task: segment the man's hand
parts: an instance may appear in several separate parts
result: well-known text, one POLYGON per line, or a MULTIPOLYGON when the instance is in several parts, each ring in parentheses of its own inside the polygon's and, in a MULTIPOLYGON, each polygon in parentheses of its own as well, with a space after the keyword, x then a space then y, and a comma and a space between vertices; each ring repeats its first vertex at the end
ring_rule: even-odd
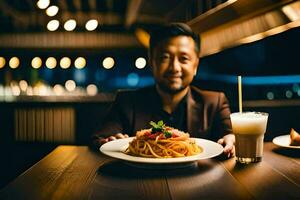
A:
POLYGON ((119 139, 127 138, 130 137, 126 134, 118 133, 114 135, 106 138, 103 138, 99 139, 99 144, 100 142, 99 146, 103 145, 103 144, 108 142, 111 141, 119 139))
POLYGON ((223 147, 224 145, 224 153, 228 158, 234 156, 235 154, 235 146, 234 148, 235 140, 235 136, 232 134, 228 134, 226 135, 222 138, 218 140, 218 143, 222 145, 223 147))

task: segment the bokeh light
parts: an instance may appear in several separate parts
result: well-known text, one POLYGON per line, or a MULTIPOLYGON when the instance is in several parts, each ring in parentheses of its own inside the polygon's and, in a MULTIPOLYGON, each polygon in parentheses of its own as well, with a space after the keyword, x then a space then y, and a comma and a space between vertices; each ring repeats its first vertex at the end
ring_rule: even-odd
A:
POLYGON ((69 19, 71 20, 66 21, 64 25, 64 29, 68 31, 73 31, 76 27, 76 21, 73 19, 69 19))
POLYGON ((86 24, 85 27, 88 31, 92 31, 96 29, 98 25, 98 21, 94 19, 89 20, 86 24))
POLYGON ((102 63, 103 67, 106 69, 112 69, 110 68, 114 67, 115 62, 113 58, 112 57, 108 57, 104 59, 102 63))
POLYGON ((53 57, 49 57, 48 59, 47 57, 46 63, 46 67, 50 69, 52 69, 56 67, 57 63, 56 59, 53 57))
POLYGON ((12 57, 9 61, 9 66, 13 69, 18 68, 20 64, 19 58, 17 57, 12 57))
POLYGON ((76 87, 76 85, 75 81, 71 80, 69 80, 65 82, 65 87, 67 91, 71 92, 75 91, 76 87))
POLYGON ((96 85, 95 84, 91 84, 87 86, 86 90, 88 95, 93 96, 94 96, 98 93, 98 89, 96 85))
POLYGON ((6 62, 5 58, 4 57, 0 57, 0 68, 3 68, 5 66, 6 62))
POLYGON ((49 21, 47 25, 47 29, 50 31, 54 31, 58 29, 59 25, 59 21, 57 20, 53 20, 49 21))
POLYGON ((85 67, 86 65, 86 61, 83 57, 79 57, 75 60, 74 64, 77 69, 81 69, 85 67))
POLYGON ((36 69, 40 68, 42 65, 42 61, 40 57, 34 57, 31 62, 32 67, 36 69))
POLYGON ((139 69, 143 69, 146 65, 146 59, 141 57, 140 57, 138 58, 137 58, 135 62, 135 66, 139 69))
POLYGON ((71 59, 68 57, 63 57, 60 61, 60 66, 62 69, 66 69, 70 67, 71 63, 71 59))
POLYGON ((39 0, 37 3, 38 8, 42 9, 46 9, 50 4, 50 0, 39 0))
POLYGON ((58 12, 59 10, 60 9, 56 6, 55 5, 48 7, 46 11, 46 14, 51 17, 55 16, 58 12))

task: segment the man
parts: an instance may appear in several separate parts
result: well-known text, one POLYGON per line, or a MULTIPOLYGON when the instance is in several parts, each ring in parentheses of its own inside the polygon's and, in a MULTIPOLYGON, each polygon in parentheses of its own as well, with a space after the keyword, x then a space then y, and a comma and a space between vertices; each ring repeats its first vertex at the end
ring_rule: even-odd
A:
POLYGON ((217 141, 224 146, 224 153, 229 157, 234 154, 234 136, 231 132, 230 111, 227 99, 224 94, 220 92, 204 91, 190 85, 193 79, 196 74, 199 62, 200 44, 200 37, 192 31, 188 25, 180 23, 173 23, 161 27, 152 33, 150 39, 149 58, 150 64, 155 82, 155 86, 145 88, 129 92, 119 92, 112 107, 108 116, 104 122, 102 127, 94 137, 94 143, 98 146, 106 142, 117 139, 135 135, 136 131, 147 128, 149 128, 149 122, 163 120, 167 125, 189 133, 193 137, 205 138, 217 141))

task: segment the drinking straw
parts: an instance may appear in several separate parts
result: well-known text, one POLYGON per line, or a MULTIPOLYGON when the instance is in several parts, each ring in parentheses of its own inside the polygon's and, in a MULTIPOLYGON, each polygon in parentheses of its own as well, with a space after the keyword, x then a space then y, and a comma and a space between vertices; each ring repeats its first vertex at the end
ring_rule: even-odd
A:
POLYGON ((238 76, 238 89, 239 103, 239 112, 242 113, 242 77, 240 76, 238 76))

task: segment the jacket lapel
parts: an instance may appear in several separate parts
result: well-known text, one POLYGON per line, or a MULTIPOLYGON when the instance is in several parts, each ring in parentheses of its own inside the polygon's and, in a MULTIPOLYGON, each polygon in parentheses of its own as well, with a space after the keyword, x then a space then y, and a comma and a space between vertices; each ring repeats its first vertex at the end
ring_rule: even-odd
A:
POLYGON ((206 118, 203 111, 203 103, 201 98, 200 96, 200 100, 196 102, 192 92, 191 89, 190 89, 188 93, 187 100, 187 129, 191 136, 192 137, 203 137, 204 135, 200 134, 205 130, 207 129, 206 124, 207 119, 206 118))

